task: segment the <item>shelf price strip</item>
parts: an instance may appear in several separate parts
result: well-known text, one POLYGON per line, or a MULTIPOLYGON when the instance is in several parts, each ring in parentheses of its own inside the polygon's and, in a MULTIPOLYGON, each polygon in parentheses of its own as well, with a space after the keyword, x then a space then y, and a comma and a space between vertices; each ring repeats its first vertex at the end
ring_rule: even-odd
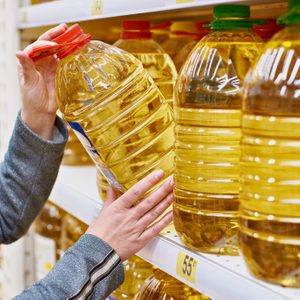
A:
POLYGON ((179 252, 178 254, 176 268, 176 274, 190 282, 195 284, 196 282, 196 278, 198 262, 197 259, 183 252, 179 252))
POLYGON ((176 0, 176 4, 188 3, 192 2, 196 2, 196 0, 176 0))
POLYGON ((103 11, 103 0, 93 0, 92 2, 92 6, 91 13, 93 16, 102 15, 103 11))

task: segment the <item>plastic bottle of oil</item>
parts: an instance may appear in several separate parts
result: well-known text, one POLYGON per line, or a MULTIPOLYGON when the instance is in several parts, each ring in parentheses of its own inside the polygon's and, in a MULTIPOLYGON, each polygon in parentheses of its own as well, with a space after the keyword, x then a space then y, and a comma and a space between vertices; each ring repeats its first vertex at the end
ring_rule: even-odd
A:
POLYGON ((169 32, 169 38, 162 43, 161 45, 167 54, 168 53, 173 60, 179 51, 187 44, 193 40, 193 35, 198 31, 196 30, 194 22, 188 21, 180 21, 176 22, 172 22, 169 32))
POLYGON ((61 255, 67 251, 85 232, 87 230, 88 226, 84 223, 78 219, 66 213, 63 218, 62 220, 61 231, 61 237, 60 235, 61 243, 61 255))
POLYGON ((182 66, 185 62, 188 56, 200 40, 209 33, 210 33, 210 28, 203 26, 209 23, 210 22, 203 22, 197 22, 196 21, 195 26, 198 32, 193 35, 193 40, 191 41, 182 48, 176 55, 174 59, 174 63, 178 72, 180 70, 182 66))
POLYGON ((128 20, 123 22, 123 26, 121 34, 121 37, 114 45, 132 54, 142 62, 143 66, 148 72, 167 101, 173 106, 173 91, 175 82, 177 78, 177 72, 173 62, 169 55, 163 50, 159 44, 152 39, 152 34, 150 30, 150 22, 148 21, 128 20))
POLYGON ((107 193, 108 183, 105 178, 98 169, 97 171, 96 178, 96 183, 98 191, 99 196, 101 201, 106 201, 107 197, 107 193))
POLYGON ((149 277, 136 295, 135 294, 134 300, 210 300, 207 296, 203 295, 169 275, 158 269, 154 271, 154 274, 149 277))
POLYGON ((288 26, 272 38, 266 45, 257 63, 247 78, 245 85, 246 91, 243 106, 242 131, 241 206, 240 244, 243 255, 252 273, 258 277, 271 282, 286 286, 300 287, 300 174, 299 170, 300 154, 300 101, 299 84, 300 72, 299 67, 300 45, 300 1, 289 0, 289 12, 279 20, 288 26))
POLYGON ((148 277, 152 275, 153 271, 153 266, 140 258, 136 256, 134 256, 127 260, 124 264, 125 279, 123 284, 116 290, 113 293, 109 298, 109 300, 122 300, 124 299, 133 300, 135 295, 140 289, 144 282, 148 277))
POLYGON ((240 153, 242 84, 249 68, 257 57, 262 44, 261 39, 251 32, 250 11, 247 5, 221 5, 214 8, 214 20, 211 24, 212 32, 202 39, 197 45, 182 68, 176 85, 174 110, 176 123, 175 166, 175 179, 174 224, 176 229, 184 243, 201 251, 224 254, 238 255, 237 235, 239 199, 240 153))
POLYGON ((35 272, 36 280, 39 280, 45 276, 52 268, 56 262, 60 257, 60 250, 61 246, 60 243, 61 225, 64 212, 59 208, 55 205, 48 201, 45 205, 40 214, 35 221, 34 226, 34 232, 35 230, 34 238, 35 260, 35 272))
POLYGON ((63 165, 68 165, 72 166, 79 165, 87 165, 94 164, 86 151, 75 134, 71 129, 69 126, 69 138, 64 150, 64 154, 62 162, 63 165))
MULTIPOLYGON (((56 80, 56 96, 59 108, 64 118, 71 126, 96 164, 111 186, 119 193, 124 192, 150 172, 159 168, 165 171, 166 179, 173 171, 174 150, 173 152, 174 136, 173 132, 174 126, 172 110, 139 60, 132 55, 122 50, 99 41, 91 41, 70 54, 72 49, 68 49, 69 55, 61 59, 57 69, 56 80)), ((74 27, 76 37, 80 31, 80 26, 74 27)))

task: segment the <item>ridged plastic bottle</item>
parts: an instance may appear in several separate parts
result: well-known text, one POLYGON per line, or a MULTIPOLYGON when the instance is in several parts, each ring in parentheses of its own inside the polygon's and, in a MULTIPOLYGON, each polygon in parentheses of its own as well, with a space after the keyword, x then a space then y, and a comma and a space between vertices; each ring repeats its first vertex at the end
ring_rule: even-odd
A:
POLYGON ((172 174, 174 154, 173 148, 174 140, 174 124, 172 111, 168 104, 139 60, 132 55, 122 50, 98 41, 90 41, 90 42, 61 60, 57 68, 56 81, 56 96, 59 108, 64 118, 71 126, 96 164, 111 186, 120 194, 124 192, 152 171, 159 168, 164 170, 166 178, 172 174))
POLYGON ((169 54, 170 55, 171 59, 174 59, 178 52, 187 44, 193 40, 193 36, 196 32, 197 31, 193 22, 187 21, 179 21, 177 22, 172 22, 172 25, 170 26, 169 37, 168 39, 164 41, 161 45, 165 52, 169 54))
POLYGON ((176 136, 175 153, 175 178, 174 225, 180 237, 186 245, 201 251, 223 254, 238 255, 237 232, 239 212, 239 194, 241 119, 242 85, 248 69, 257 57, 262 44, 261 39, 251 32, 250 11, 248 6, 240 5, 221 5, 214 8, 214 20, 211 26, 212 32, 202 39, 197 45, 182 68, 175 89, 175 102, 174 109, 176 124, 175 132, 176 136))
POLYGON ((178 72, 179 72, 182 66, 185 62, 189 55, 193 49, 201 39, 209 33, 210 33, 210 29, 208 27, 204 27, 204 25, 208 24, 208 22, 197 22, 196 21, 195 26, 198 32, 193 35, 193 40, 191 41, 182 48, 176 55, 174 59, 174 63, 178 72))
POLYGON ((136 295, 135 294, 134 300, 209 300, 208 297, 194 290, 188 286, 162 271, 157 269, 145 282, 136 295))
POLYGON ((35 265, 35 279, 38 280, 42 279, 51 269, 60 257, 61 242, 60 237, 62 220, 64 213, 60 208, 48 201, 43 208, 41 212, 34 222, 34 233, 35 265))
POLYGON ((277 34, 266 45, 258 61, 246 81, 246 91, 243 107, 242 132, 241 205, 240 246, 244 257, 251 272, 259 278, 285 286, 300 287, 300 173, 299 169, 300 159, 300 65, 300 39, 299 35, 300 27, 300 0, 289 1, 289 13, 281 19, 288 27, 277 34))
POLYGON ((69 126, 69 138, 64 150, 64 154, 62 162, 63 165, 75 166, 76 165, 89 165, 93 164, 93 163, 90 157, 86 151, 73 131, 72 131, 69 126))
POLYGON ((97 185, 97 189, 101 200, 106 202, 107 198, 107 193, 108 183, 105 178, 97 168, 96 183, 97 185))
POLYGON ((133 300, 135 295, 140 289, 144 282, 148 277, 152 275, 153 271, 153 266, 145 261, 136 256, 134 256, 127 260, 124 264, 124 270, 125 278, 123 284, 116 290, 112 294, 109 298, 109 300, 122 300, 124 299, 133 300))
POLYGON ((61 237, 60 235, 61 243, 61 254, 65 253, 80 237, 84 234, 88 227, 88 225, 87 225, 78 219, 66 213, 63 218, 62 220, 61 229, 61 237))
POLYGON ((152 35, 150 31, 150 21, 145 21, 129 20, 123 22, 123 27, 120 39, 113 45, 132 54, 142 62, 144 69, 146 69, 169 104, 173 106, 173 91, 175 82, 177 78, 177 72, 174 63, 168 54, 163 50, 159 44, 152 39, 152 35))

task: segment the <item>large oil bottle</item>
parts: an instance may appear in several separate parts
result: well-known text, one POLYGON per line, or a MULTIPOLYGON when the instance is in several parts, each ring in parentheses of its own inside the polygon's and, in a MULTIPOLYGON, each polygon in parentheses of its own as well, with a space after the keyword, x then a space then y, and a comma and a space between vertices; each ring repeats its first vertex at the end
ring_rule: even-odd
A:
POLYGON ((144 282, 148 277, 152 275, 153 271, 153 266, 140 258, 136 256, 129 259, 124 263, 124 267, 125 279, 123 284, 116 290, 113 293, 109 298, 109 300, 121 300, 125 299, 129 300, 133 300, 135 295, 140 289, 144 282))
POLYGON ((177 72, 174 63, 168 54, 163 50, 159 44, 152 39, 152 34, 150 30, 150 22, 148 21, 129 20, 123 22, 123 26, 120 39, 116 41, 114 45, 132 54, 142 62, 144 69, 146 69, 167 101, 173 106, 173 91, 175 82, 177 78, 177 72))
POLYGON ((169 38, 162 43, 161 45, 165 52, 169 54, 172 59, 174 59, 178 52, 179 51, 187 44, 191 41, 193 40, 193 36, 196 32, 197 30, 195 26, 194 22, 188 21, 178 21, 176 22, 172 22, 169 32, 169 38))
POLYGON ((60 242, 61 226, 62 220, 64 213, 60 208, 48 201, 35 221, 34 226, 34 236, 35 270, 35 279, 38 280, 42 279, 52 268, 56 262, 60 257, 60 250, 61 246, 60 242))
POLYGON ((208 297, 194 290, 183 283, 177 280, 171 276, 158 269, 154 271, 154 274, 149 277, 142 286, 138 293, 135 295, 134 300, 209 300, 208 297))
POLYGON ((107 193, 108 183, 107 181, 100 171, 97 169, 96 179, 96 183, 99 196, 101 201, 106 201, 107 197, 107 193))
POLYGON ((59 108, 65 120, 69 123, 100 170, 112 187, 121 194, 152 171, 159 168, 165 171, 166 178, 172 174, 174 154, 173 148, 174 140, 174 124, 172 110, 139 60, 132 55, 122 50, 99 41, 91 41, 59 61, 56 77, 56 96, 59 108))
POLYGON ((250 271, 258 277, 274 283, 286 286, 300 287, 300 173, 299 169, 300 159, 300 54, 300 0, 289 1, 289 11, 280 21, 286 24, 287 28, 276 34, 267 44, 252 72, 247 76, 245 99, 243 105, 242 134, 241 184, 241 208, 240 245, 250 271))
POLYGON ((237 237, 239 198, 241 118, 242 84, 249 68, 257 57, 262 44, 261 39, 251 32, 250 11, 247 5, 221 5, 214 8, 214 20, 211 24, 212 32, 202 39, 197 45, 182 68, 175 89, 175 103, 174 108, 176 123, 176 138, 174 222, 176 229, 184 243, 193 248, 207 252, 234 255, 238 255, 237 237))
POLYGON ((193 35, 193 40, 191 41, 182 48, 176 55, 174 59, 174 63, 178 72, 180 70, 182 66, 185 62, 188 56, 200 40, 209 33, 210 33, 210 28, 204 26, 210 23, 205 21, 203 22, 197 22, 196 21, 195 26, 198 32, 193 35))
POLYGON ((61 250, 61 255, 67 251, 86 231, 88 227, 87 225, 78 219, 66 213, 63 218, 62 220, 61 229, 61 234, 60 238, 61 240, 60 244, 61 250))

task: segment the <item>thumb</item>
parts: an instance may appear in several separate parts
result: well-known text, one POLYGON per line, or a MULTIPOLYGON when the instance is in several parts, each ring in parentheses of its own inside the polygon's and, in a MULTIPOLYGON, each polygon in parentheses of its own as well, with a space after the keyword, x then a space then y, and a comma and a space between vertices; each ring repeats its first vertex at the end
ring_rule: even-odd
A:
POLYGON ((117 196, 115 192, 112 187, 108 186, 107 189, 107 200, 105 202, 105 207, 106 205, 108 206, 112 203, 117 199, 117 196))
POLYGON ((18 51, 16 54, 16 56, 19 62, 21 71, 22 71, 25 84, 27 82, 33 82, 37 80, 38 78, 37 70, 36 70, 34 62, 32 61, 24 51, 18 51))

